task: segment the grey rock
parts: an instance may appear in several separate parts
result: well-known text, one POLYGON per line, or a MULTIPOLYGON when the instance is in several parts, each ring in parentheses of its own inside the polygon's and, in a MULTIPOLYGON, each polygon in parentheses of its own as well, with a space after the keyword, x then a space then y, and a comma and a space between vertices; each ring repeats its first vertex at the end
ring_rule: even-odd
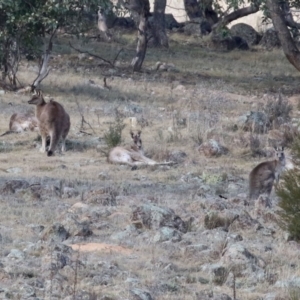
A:
POLYGON ((185 34, 188 35, 199 35, 200 37, 200 24, 202 21, 202 19, 200 18, 196 18, 192 20, 194 21, 192 22, 187 22, 183 28, 185 34))
POLYGON ((132 294, 135 300, 151 300, 153 299, 150 293, 147 291, 141 289, 135 288, 136 289, 131 289, 130 291, 132 294))
POLYGON ((128 278, 124 281, 127 283, 132 284, 136 284, 140 283, 140 280, 136 278, 130 278, 132 277, 128 278))
POLYGON ((213 34, 211 39, 212 45, 215 49, 226 51, 231 51, 235 49, 242 50, 249 50, 249 47, 246 41, 242 38, 238 36, 229 36, 224 38, 221 34, 213 34))
POLYGON ((72 213, 66 213, 62 222, 62 224, 69 236, 77 236, 86 237, 92 235, 92 231, 90 228, 91 222, 88 220, 78 221, 78 219, 79 219, 77 215, 72 213))
POLYGON ((23 172, 23 169, 18 167, 11 167, 13 168, 8 168, 6 171, 9 173, 15 174, 19 174, 23 172))
POLYGON ((181 163, 186 159, 187 155, 185 152, 178 150, 174 150, 172 151, 171 151, 168 157, 168 161, 171 161, 177 163, 181 163))
POLYGON ((38 234, 42 232, 45 228, 43 225, 37 224, 29 224, 28 226, 34 233, 38 234))
POLYGON ((268 50, 270 50, 274 48, 279 48, 281 45, 278 35, 275 29, 274 28, 270 28, 266 30, 261 39, 259 45, 267 49, 268 50))
POLYGON ((27 284, 25 284, 21 286, 20 291, 21 296, 22 294, 22 299, 29 299, 31 297, 35 297, 36 295, 34 287, 31 286, 27 284))
POLYGON ((232 300, 232 298, 226 294, 218 294, 220 295, 215 295, 212 300, 232 300))
POLYGON ((189 253, 200 252, 208 249, 208 246, 203 244, 193 244, 195 245, 190 245, 186 247, 185 251, 189 253))
POLYGON ((80 194, 79 193, 75 188, 69 187, 64 187, 63 190, 63 198, 71 198, 76 197, 80 194))
POLYGON ((132 237, 136 235, 138 235, 138 231, 136 227, 133 225, 128 225, 125 229, 125 230, 119 232, 113 233, 110 237, 111 240, 121 242, 127 244, 125 245, 130 245, 131 243, 133 247, 134 243, 132 241, 132 237))
POLYGON ((180 217, 176 215, 172 209, 164 207, 160 207, 155 205, 149 204, 145 204, 134 209, 132 213, 131 220, 137 227, 145 226, 146 228, 153 229, 158 229, 162 227, 167 227, 174 228, 186 234, 188 227, 188 223, 183 221, 180 217))
POLYGON ((103 172, 102 172, 98 174, 98 179, 103 180, 108 180, 109 179, 109 175, 107 173, 103 172))
POLYGON ((251 286, 251 285, 255 285, 259 282, 265 280, 265 274, 264 270, 265 266, 265 262, 261 259, 257 257, 250 252, 240 243, 236 243, 229 246, 224 250, 221 258, 219 263, 223 266, 230 268, 234 271, 239 272, 240 276, 247 278, 247 284, 251 286))
POLYGON ((9 258, 13 260, 23 260, 25 257, 25 255, 23 251, 16 249, 12 249, 8 255, 6 256, 9 258))
POLYGON ((248 44, 249 45, 256 45, 260 41, 261 37, 252 26, 249 25, 244 23, 239 23, 234 25, 233 25, 230 30, 230 31, 234 36, 238 36, 244 39, 248 44))
POLYGON ((56 223, 51 226, 47 228, 43 231, 41 232, 41 236, 43 240, 49 240, 50 238, 54 240, 55 241, 60 242, 64 241, 69 238, 70 234, 63 225, 59 223, 56 223))
POLYGON ((11 264, 6 264, 6 265, 3 269, 5 272, 11 276, 16 277, 23 276, 21 277, 30 278, 35 276, 39 273, 38 272, 35 268, 27 266, 21 263, 17 263, 17 265, 15 262, 11 264))
POLYGON ((274 286, 276 287, 288 289, 296 288, 300 289, 300 277, 295 277, 297 278, 293 278, 286 280, 277 281, 274 286))
POLYGON ((228 149, 215 140, 213 138, 202 144, 200 146, 198 149, 199 152, 204 154, 207 157, 216 157, 222 155, 224 155, 228 153, 228 149))
POLYGON ((41 241, 36 242, 38 243, 30 243, 24 248, 24 252, 29 255, 36 255, 42 253, 42 251, 44 248, 44 247, 41 242, 41 241))
POLYGON ((154 242, 162 242, 172 240, 170 241, 176 242, 180 241, 182 237, 182 233, 178 231, 175 229, 167 227, 163 227, 158 230, 160 231, 156 233, 153 239, 154 242))
POLYGON ((0 191, 1 194, 7 194, 14 193, 18 190, 25 189, 29 187, 29 183, 27 181, 23 180, 10 180, 8 181, 7 181, 1 186, 0 191))

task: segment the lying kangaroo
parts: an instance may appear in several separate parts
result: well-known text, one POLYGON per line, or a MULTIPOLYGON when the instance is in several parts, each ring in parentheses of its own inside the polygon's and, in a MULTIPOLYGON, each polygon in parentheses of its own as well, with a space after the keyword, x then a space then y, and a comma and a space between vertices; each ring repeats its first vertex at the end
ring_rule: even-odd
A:
POLYGON ((122 147, 118 146, 111 149, 108 156, 108 162, 118 164, 126 164, 135 167, 142 165, 168 165, 175 164, 172 162, 164 162, 160 163, 153 160, 144 156, 141 137, 141 130, 135 135, 131 130, 130 132, 133 143, 133 145, 129 147, 122 147))
POLYGON ((274 182, 278 184, 280 176, 282 172, 285 167, 286 162, 285 158, 284 149, 283 147, 280 149, 276 148, 275 156, 275 160, 263 162, 259 164, 250 172, 249 179, 249 195, 250 199, 257 199, 261 194, 265 194, 270 195, 274 182))
POLYGON ((15 113, 11 116, 9 124, 9 130, 4 133, 0 136, 2 136, 13 133, 19 133, 23 132, 27 130, 33 131, 38 130, 38 121, 36 117, 31 112, 27 112, 25 113, 15 113))
POLYGON ((68 134, 70 127, 70 117, 65 111, 62 105, 52 99, 47 104, 44 99, 41 91, 38 91, 32 95, 34 96, 27 103, 36 105, 36 117, 39 122, 39 128, 42 139, 42 146, 40 150, 42 152, 46 152, 46 142, 47 136, 50 136, 50 145, 46 156, 52 156, 58 143, 61 138, 62 140, 62 151, 65 151, 65 140, 68 134))

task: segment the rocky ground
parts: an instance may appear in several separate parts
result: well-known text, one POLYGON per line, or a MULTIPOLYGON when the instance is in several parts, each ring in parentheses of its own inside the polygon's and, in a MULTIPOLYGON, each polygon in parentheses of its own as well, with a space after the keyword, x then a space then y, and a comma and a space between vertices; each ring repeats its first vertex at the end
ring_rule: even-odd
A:
MULTIPOLYGON (((247 180, 249 172, 259 162, 271 158, 273 142, 286 143, 287 134, 297 130, 299 115, 298 73, 291 68, 279 50, 268 53, 258 50, 247 55, 239 51, 230 53, 210 52, 193 43, 181 46, 174 36, 169 52, 150 49, 141 74, 132 74, 126 67, 134 49, 133 43, 120 57, 116 68, 109 68, 89 56, 63 52, 66 46, 61 40, 56 41, 56 48, 61 50, 52 59, 53 70, 42 86, 45 95, 62 103, 70 115, 72 124, 65 153, 49 158, 39 152, 40 143, 35 132, 25 132, 1 137, 0 146, 1 177, 0 186, 0 299, 140 299, 259 300, 300 299, 299 244, 288 240, 288 234, 280 228, 276 193, 272 192, 271 198, 272 206, 265 198, 249 203, 247 180), (142 129, 142 137, 146 155, 160 161, 171 160, 177 163, 172 166, 145 167, 134 170, 127 166, 109 165, 106 160, 104 135, 116 121, 116 110, 126 126, 123 132, 124 143, 130 143, 129 129, 142 129), (273 122, 270 103, 293 107, 273 122), (278 87, 283 91, 283 104, 278 102, 278 87), (108 89, 103 88, 102 77, 107 76, 108 89)), ((10 114, 33 109, 27 103, 31 95, 10 93, 0 93, 0 131, 7 131, 10 114)), ((22 62, 19 79, 25 81, 35 77, 35 63, 22 62)), ((103 56, 120 44, 106 45, 102 42, 103 56)), ((99 45, 95 42, 87 45, 94 50, 99 45)))

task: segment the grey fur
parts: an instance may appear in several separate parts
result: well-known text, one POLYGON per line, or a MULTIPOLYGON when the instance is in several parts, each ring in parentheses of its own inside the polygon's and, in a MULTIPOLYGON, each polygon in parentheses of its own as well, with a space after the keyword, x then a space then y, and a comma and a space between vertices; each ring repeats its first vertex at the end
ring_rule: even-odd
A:
POLYGON ((270 161, 263 162, 258 165, 250 172, 249 179, 249 198, 253 200, 258 198, 262 194, 266 194, 269 196, 271 193, 274 182, 278 183, 282 172, 285 167, 286 160, 285 159, 284 151, 283 147, 280 149, 276 149, 275 158, 274 160, 270 161))

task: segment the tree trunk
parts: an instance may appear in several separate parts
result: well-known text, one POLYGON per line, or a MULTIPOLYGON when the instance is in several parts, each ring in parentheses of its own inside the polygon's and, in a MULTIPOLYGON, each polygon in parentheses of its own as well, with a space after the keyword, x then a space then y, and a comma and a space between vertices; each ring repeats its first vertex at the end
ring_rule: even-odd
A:
POLYGON ((167 48, 169 47, 168 43, 168 39, 165 28, 165 16, 166 0, 154 0, 154 5, 153 22, 151 22, 151 28, 152 40, 153 46, 161 46, 167 48))
POLYGON ((296 46, 294 41, 291 36, 290 32, 287 27, 284 11, 281 9, 280 4, 278 0, 267 0, 266 3, 272 20, 275 30, 277 31, 278 37, 280 41, 285 55, 291 64, 300 72, 300 52, 296 46))
POLYGON ((10 81, 10 85, 12 89, 16 89, 17 85, 17 81, 16 74, 17 74, 20 60, 20 54, 19 43, 17 39, 15 39, 7 38, 4 47, 3 52, 3 56, 1 64, 3 65, 2 79, 4 82, 7 77, 10 81))
POLYGON ((300 29, 300 24, 294 21, 294 19, 290 9, 289 2, 283 1, 282 0, 279 4, 284 16, 286 23, 286 25, 292 28, 300 29))
POLYGON ((199 18, 203 16, 203 13, 197 0, 184 0, 184 4, 185 10, 190 20, 194 19, 195 18, 199 18))
POLYGON ((139 19, 138 36, 138 40, 136 52, 136 56, 132 61, 131 65, 133 66, 133 71, 140 71, 146 54, 147 46, 147 34, 146 30, 147 30, 148 19, 150 12, 150 7, 149 0, 141 0, 140 3, 140 7, 135 11, 139 13, 139 19))

